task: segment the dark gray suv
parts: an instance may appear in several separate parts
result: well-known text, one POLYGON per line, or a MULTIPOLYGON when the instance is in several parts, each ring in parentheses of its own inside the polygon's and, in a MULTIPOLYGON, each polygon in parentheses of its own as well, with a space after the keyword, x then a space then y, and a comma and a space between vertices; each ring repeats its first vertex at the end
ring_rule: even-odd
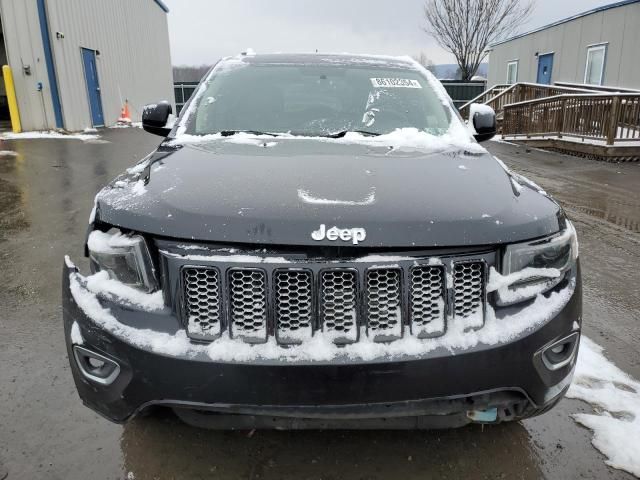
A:
POLYGON ((513 420, 542 413, 560 400, 571 382, 581 330, 581 283, 576 232, 560 206, 534 183, 511 171, 477 143, 495 135, 496 119, 490 107, 474 105, 466 126, 437 79, 409 58, 344 55, 242 55, 221 60, 208 74, 176 120, 167 101, 145 107, 142 127, 165 138, 156 150, 97 193, 85 249, 92 270, 83 274, 67 256, 63 272, 64 327, 71 367, 83 403, 113 421, 122 422, 153 405, 169 406, 188 423, 215 428, 425 428, 513 420))

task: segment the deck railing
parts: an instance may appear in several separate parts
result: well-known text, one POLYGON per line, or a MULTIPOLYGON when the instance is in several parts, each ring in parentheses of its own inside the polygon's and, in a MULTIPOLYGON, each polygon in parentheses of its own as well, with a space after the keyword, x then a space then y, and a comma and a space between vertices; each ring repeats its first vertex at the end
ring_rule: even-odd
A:
POLYGON ((588 90, 570 87, 563 87, 552 85, 547 85, 522 82, 510 85, 496 85, 460 108, 460 112, 464 119, 468 118, 469 112, 469 108, 472 103, 483 103, 493 108, 498 118, 502 118, 502 110, 505 105, 565 94, 591 93, 588 90))
POLYGON ((640 141, 640 94, 563 94, 555 96, 503 105, 502 135, 518 137, 553 136, 560 138, 568 136, 605 142, 607 146, 619 142, 640 141))

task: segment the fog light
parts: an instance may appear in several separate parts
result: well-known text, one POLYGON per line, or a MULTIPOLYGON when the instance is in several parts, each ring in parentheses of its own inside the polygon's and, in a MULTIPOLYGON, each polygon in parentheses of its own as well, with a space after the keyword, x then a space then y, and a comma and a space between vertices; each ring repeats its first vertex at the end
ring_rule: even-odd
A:
POLYGON ((542 349, 542 360, 546 368, 550 370, 557 370, 571 363, 575 357, 576 352, 579 339, 579 332, 574 332, 568 336, 552 343, 542 349))
POLYGON ((90 381, 103 385, 109 385, 113 383, 120 373, 120 366, 114 361, 98 353, 76 345, 73 350, 76 363, 82 375, 90 381))

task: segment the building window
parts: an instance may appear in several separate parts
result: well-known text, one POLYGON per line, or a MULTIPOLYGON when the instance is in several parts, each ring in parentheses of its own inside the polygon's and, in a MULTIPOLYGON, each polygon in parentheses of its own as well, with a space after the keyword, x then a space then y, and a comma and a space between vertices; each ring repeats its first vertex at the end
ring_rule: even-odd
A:
POLYGON ((513 84, 517 82, 518 66, 518 60, 514 60, 516 61, 512 61, 508 62, 507 67, 507 84, 513 84))
POLYGON ((606 45, 597 45, 595 46, 588 47, 587 54, 585 74, 584 83, 594 85, 602 85, 604 74, 604 70, 606 55, 606 45))

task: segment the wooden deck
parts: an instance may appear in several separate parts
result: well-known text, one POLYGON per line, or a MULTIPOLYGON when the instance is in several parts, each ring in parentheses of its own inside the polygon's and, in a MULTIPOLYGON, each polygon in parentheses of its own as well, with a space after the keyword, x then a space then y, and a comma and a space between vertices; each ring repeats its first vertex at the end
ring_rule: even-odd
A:
POLYGON ((534 144, 538 147, 552 149, 580 156, 612 161, 638 161, 640 157, 640 91, 612 92, 610 88, 595 92, 593 87, 581 89, 570 87, 519 83, 510 86, 496 85, 461 108, 462 115, 468 115, 470 104, 481 101, 495 109, 498 122, 498 130, 502 138, 534 144))

